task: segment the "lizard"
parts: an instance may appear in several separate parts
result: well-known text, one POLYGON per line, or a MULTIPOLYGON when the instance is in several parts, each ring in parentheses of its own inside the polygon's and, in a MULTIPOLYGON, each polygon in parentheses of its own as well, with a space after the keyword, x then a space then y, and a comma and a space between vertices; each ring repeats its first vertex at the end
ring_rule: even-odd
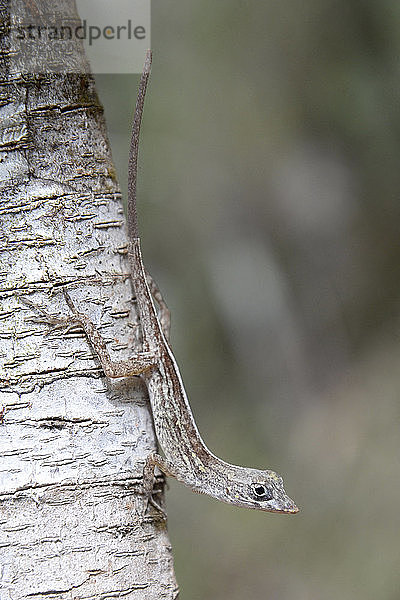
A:
POLYGON ((157 466, 165 475, 174 477, 195 492, 202 493, 232 505, 278 513, 297 513, 299 509, 285 492, 282 477, 273 471, 256 469, 229 464, 213 454, 202 440, 193 416, 178 366, 168 340, 169 322, 168 313, 156 286, 148 278, 142 259, 140 238, 138 232, 136 201, 137 164, 140 131, 145 97, 153 55, 149 49, 146 55, 145 63, 141 77, 134 115, 128 165, 128 198, 127 213, 128 235, 128 257, 142 333, 143 347, 141 352, 124 361, 112 362, 103 338, 89 318, 78 310, 68 293, 64 290, 65 300, 73 316, 63 320, 80 324, 99 359, 106 377, 112 378, 139 376, 146 382, 157 439, 164 455, 153 451, 147 457, 143 470, 143 492, 147 499, 145 511, 149 503, 165 513, 153 498, 154 471, 157 466), (154 302, 153 295, 163 311, 164 318, 159 319, 154 302))

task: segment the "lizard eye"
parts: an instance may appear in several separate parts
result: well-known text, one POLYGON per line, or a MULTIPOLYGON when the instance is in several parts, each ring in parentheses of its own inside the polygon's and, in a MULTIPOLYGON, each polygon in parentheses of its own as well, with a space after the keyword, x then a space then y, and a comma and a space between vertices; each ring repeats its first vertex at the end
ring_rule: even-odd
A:
POLYGON ((254 483, 251 487, 252 495, 258 500, 264 501, 271 500, 273 497, 272 489, 262 483, 254 483))

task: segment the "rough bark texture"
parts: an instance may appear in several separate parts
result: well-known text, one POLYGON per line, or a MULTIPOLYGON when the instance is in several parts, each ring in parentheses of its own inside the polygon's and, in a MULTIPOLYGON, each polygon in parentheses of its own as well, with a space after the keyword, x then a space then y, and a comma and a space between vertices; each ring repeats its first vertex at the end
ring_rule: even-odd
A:
POLYGON ((140 335, 126 257, 126 236, 123 211, 101 112, 91 77, 75 75, 11 76, 8 71, 7 52, 8 3, 0 0, 2 41, 0 93, 0 236, 0 385, 0 595, 2 600, 28 598, 93 598, 172 599, 178 596, 165 522, 153 510, 142 519, 142 469, 146 455, 155 448, 155 439, 145 390, 139 379, 111 384, 105 380, 99 364, 80 328, 55 328, 37 312, 19 300, 23 296, 54 314, 69 315, 61 290, 65 285, 79 308, 93 319, 108 342, 109 353, 118 360, 128 358, 131 349, 140 348, 140 335))

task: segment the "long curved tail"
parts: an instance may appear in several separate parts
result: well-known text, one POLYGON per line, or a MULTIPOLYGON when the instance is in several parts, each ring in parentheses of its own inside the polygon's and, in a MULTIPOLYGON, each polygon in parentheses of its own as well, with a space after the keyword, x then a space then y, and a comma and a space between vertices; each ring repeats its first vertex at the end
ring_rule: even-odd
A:
POLYGON ((150 49, 146 53, 144 65, 140 81, 139 86, 134 115, 128 165, 128 195, 127 212, 128 232, 130 240, 139 237, 138 230, 136 200, 137 164, 139 139, 145 96, 152 63, 152 53, 150 49))

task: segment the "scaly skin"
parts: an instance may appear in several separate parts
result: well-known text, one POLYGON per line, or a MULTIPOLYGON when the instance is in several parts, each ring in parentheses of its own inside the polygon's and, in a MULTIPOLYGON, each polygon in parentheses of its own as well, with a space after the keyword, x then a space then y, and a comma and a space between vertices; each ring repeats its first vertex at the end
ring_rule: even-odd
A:
MULTIPOLYGON (((221 501, 238 506, 279 513, 297 513, 298 508, 285 492, 282 478, 273 471, 252 469, 226 463, 217 457, 207 448, 198 431, 185 391, 179 369, 166 336, 169 323, 169 314, 164 321, 164 331, 158 318, 143 264, 138 234, 136 206, 136 187, 138 142, 145 94, 151 66, 151 53, 148 51, 139 89, 134 120, 129 161, 128 231, 129 235, 128 255, 143 336, 143 352, 126 361, 116 363, 111 361, 101 336, 87 317, 77 311, 70 297, 65 293, 66 300, 73 315, 73 319, 81 324, 100 360, 107 377, 141 376, 147 385, 158 441, 166 458, 154 453, 148 457, 144 470, 144 490, 151 503, 159 508, 152 498, 154 467, 158 466, 164 473, 174 477, 196 492, 209 495, 221 501)), ((165 305, 157 289, 160 306, 165 305)))

